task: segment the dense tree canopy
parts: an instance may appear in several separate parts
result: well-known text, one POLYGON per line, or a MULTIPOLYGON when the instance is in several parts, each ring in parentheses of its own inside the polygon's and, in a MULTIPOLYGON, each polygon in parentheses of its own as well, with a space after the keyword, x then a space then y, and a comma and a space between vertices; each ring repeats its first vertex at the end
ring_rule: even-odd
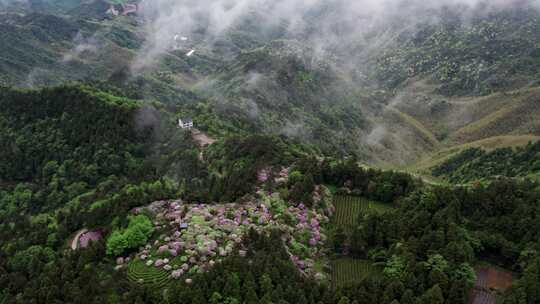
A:
POLYGON ((478 148, 470 148, 459 153, 440 165, 433 169, 433 175, 447 177, 449 181, 456 183, 485 179, 497 176, 518 177, 537 176, 540 172, 540 141, 529 144, 523 147, 514 148, 504 148, 498 149, 488 152, 478 148))
MULTIPOLYGON (((8 90, 0 94, 1 155, 10 161, 1 163, 0 206, 0 300, 6 303, 163 303, 402 303, 466 303, 475 278, 474 266, 480 261, 488 261, 516 272, 516 282, 504 297, 504 304, 535 303, 539 301, 540 245, 540 189, 535 182, 502 177, 470 186, 432 186, 404 173, 363 168, 354 157, 342 159, 321 155, 316 149, 276 136, 231 136, 203 150, 193 140, 190 133, 176 129, 167 111, 84 87, 76 86, 24 92, 8 90), (153 228, 151 214, 131 215, 133 209, 155 201, 178 197, 195 202, 236 202, 241 204, 254 199, 254 193, 277 193, 290 208, 309 207, 318 204, 317 190, 331 188, 336 196, 343 194, 371 199, 387 207, 388 211, 362 213, 352 227, 340 228, 329 225, 328 249, 336 258, 346 253, 351 258, 366 260, 380 270, 381 276, 369 276, 345 286, 333 286, 326 281, 318 281, 298 271, 284 245, 280 228, 267 234, 250 231, 246 238, 247 252, 230 256, 208 271, 195 274, 189 282, 178 280, 158 288, 129 281, 125 270, 116 270, 113 258, 160 238, 153 228), (75 232, 81 228, 100 229, 107 237, 81 250, 68 250, 68 243, 75 232), (143 112, 147 123, 138 123, 143 112)), ((478 168, 475 158, 497 159, 504 157, 525 170, 536 156, 538 143, 519 150, 488 153, 473 151, 446 165, 449 171, 458 168, 478 168)), ((513 176, 521 174, 504 171, 497 174, 513 176)), ((321 271, 331 271, 321 263, 321 271)))

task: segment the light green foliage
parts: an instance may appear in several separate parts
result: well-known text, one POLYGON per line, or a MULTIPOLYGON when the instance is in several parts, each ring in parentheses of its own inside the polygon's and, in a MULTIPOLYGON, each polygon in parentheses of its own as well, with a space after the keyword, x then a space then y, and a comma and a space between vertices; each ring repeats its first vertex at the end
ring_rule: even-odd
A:
POLYGON ((452 275, 453 275, 455 280, 463 282, 468 286, 472 286, 476 280, 477 276, 475 271, 469 264, 465 263, 464 263, 454 270, 452 275))
POLYGON ((146 243, 154 230, 152 223, 149 218, 144 215, 139 215, 129 218, 129 224, 127 228, 123 230, 115 230, 109 237, 107 241, 107 254, 112 255, 121 255, 126 249, 133 248, 146 244, 146 243))
POLYGON ((7 193, 0 196, 0 204, 4 209, 9 210, 24 210, 28 208, 33 196, 31 189, 24 184, 20 183, 16 187, 11 193, 7 193))
POLYGON ((446 271, 448 267, 448 263, 444 257, 439 254, 435 254, 428 257, 428 261, 423 263, 428 269, 437 270, 442 272, 446 271))
POLYGON ((402 257, 395 255, 393 255, 387 262, 384 268, 383 273, 388 277, 397 279, 401 278, 406 266, 405 262, 402 257))
POLYGON ((123 233, 118 230, 115 230, 109 237, 107 241, 107 254, 114 255, 120 255, 127 247, 128 249, 128 242, 126 238, 127 237, 124 237, 123 233))
POLYGON ((346 297, 342 297, 339 301, 338 304, 350 304, 350 300, 346 297))
POLYGON ((297 171, 292 171, 289 176, 289 183, 292 185, 298 182, 301 182, 303 178, 303 174, 301 172, 297 171))

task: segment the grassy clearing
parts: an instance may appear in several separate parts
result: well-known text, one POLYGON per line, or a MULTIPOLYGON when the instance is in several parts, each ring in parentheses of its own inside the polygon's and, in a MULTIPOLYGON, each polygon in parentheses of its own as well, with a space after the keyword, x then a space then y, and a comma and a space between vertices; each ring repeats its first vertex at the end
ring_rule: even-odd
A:
POLYGON ((334 204, 336 208, 336 212, 334 216, 334 221, 337 225, 346 226, 351 226, 355 224, 359 215, 364 214, 368 212, 386 212, 392 210, 392 207, 389 205, 377 202, 371 201, 365 198, 360 197, 348 196, 334 196, 334 204))
POLYGON ((394 108, 389 108, 387 109, 396 115, 406 124, 410 125, 430 146, 435 147, 439 145, 439 142, 435 135, 429 130, 425 128, 425 126, 412 116, 398 110, 394 108))
MULTIPOLYGON (((464 143, 490 137, 515 134, 525 134, 534 133, 537 129, 539 125, 538 116, 540 113, 540 107, 537 100, 540 95, 540 89, 537 88, 528 90, 520 91, 502 96, 505 102, 493 111, 456 131, 450 137, 451 141, 455 143, 464 143)), ((489 106, 481 102, 478 107, 489 106)))
POLYGON ((162 287, 171 281, 170 280, 169 273, 163 269, 152 266, 147 266, 142 260, 136 260, 131 262, 128 266, 127 275, 128 279, 132 282, 138 283, 146 286, 157 287, 162 287))
POLYGON ((352 284, 363 280, 369 277, 374 277, 378 278, 382 275, 382 271, 378 267, 374 266, 372 262, 368 260, 364 260, 348 258, 340 258, 332 262, 332 276, 331 278, 333 287, 340 287, 352 284))

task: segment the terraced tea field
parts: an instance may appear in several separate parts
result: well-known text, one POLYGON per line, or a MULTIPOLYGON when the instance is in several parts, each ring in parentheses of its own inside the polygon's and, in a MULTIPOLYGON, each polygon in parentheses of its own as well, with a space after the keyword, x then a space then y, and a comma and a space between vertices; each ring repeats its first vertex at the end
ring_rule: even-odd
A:
POLYGON ((334 216, 334 221, 337 225, 346 226, 353 226, 357 221, 358 216, 365 213, 370 212, 386 212, 392 210, 392 207, 389 205, 368 200, 368 199, 360 197, 348 196, 334 196, 334 204, 336 208, 336 212, 334 216))
POLYGON ((497 303, 497 297, 493 294, 492 293, 480 290, 474 290, 471 295, 470 298, 469 303, 472 304, 493 304, 497 303))
POLYGON ((497 304, 497 296, 493 291, 505 292, 511 286, 513 279, 512 273, 495 267, 487 266, 477 267, 476 270, 477 279, 474 287, 471 291, 469 299, 469 304, 497 304))
POLYGON ((128 265, 127 276, 130 281, 141 284, 146 286, 157 287, 162 287, 166 285, 170 280, 169 273, 161 268, 159 268, 152 266, 147 266, 143 261, 137 260, 132 262, 128 265))
POLYGON ((372 262, 367 260, 354 259, 350 258, 340 258, 332 262, 333 267, 332 274, 332 285, 335 289, 335 287, 345 286, 353 283, 361 281, 369 277, 381 277, 381 270, 375 266, 373 266, 372 262))

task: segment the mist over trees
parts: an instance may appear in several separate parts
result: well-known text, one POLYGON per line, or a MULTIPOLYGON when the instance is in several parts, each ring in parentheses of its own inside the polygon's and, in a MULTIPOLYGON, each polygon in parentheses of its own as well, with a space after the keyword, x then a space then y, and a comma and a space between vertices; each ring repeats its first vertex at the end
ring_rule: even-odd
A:
POLYGON ((0 0, 0 303, 118 303, 441 304, 470 303, 478 293, 506 304, 540 303, 540 88, 540 1, 421 0, 254 0, 38 1, 0 0), (179 119, 194 121, 192 130, 178 124, 179 119), (90 238, 79 239, 86 231, 100 237, 90 238), (122 14, 125 4, 134 12, 122 14))

